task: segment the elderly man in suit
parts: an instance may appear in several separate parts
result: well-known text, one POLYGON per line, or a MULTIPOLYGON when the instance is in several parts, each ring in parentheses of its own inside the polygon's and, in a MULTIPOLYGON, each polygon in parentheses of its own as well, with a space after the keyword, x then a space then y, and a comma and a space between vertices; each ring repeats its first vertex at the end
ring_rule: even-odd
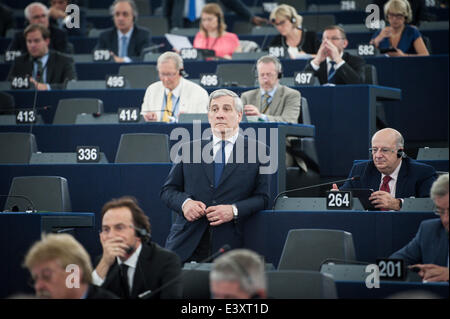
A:
POLYGON ((24 32, 24 36, 26 40, 28 53, 15 59, 14 63, 11 68, 7 80, 12 81, 14 77, 31 77, 30 81, 39 90, 62 89, 69 80, 76 79, 76 73, 73 59, 70 57, 56 51, 49 50, 50 36, 49 31, 43 26, 39 24, 32 24, 27 27, 24 32))
MULTIPOLYGON (((39 2, 33 2, 28 5, 24 10, 24 14, 29 24, 38 24, 42 25, 49 30, 50 38, 50 49, 61 52, 66 53, 72 53, 68 43, 67 34, 62 30, 49 24, 49 10, 46 6, 39 2)), ((15 35, 12 41, 8 50, 13 51, 20 51, 24 54, 27 50, 27 45, 22 31, 18 31, 15 35)))
POLYGON ((115 0, 111 6, 110 11, 114 21, 114 27, 103 32, 99 36, 95 49, 103 49, 110 50, 115 62, 120 63, 128 63, 132 61, 131 57, 139 57, 144 49, 151 45, 151 37, 148 30, 138 27, 135 23, 138 16, 138 12, 135 2, 132 0, 115 0))
POLYGON ((141 109, 141 113, 146 121, 154 121, 175 122, 181 113, 206 113, 208 104, 208 92, 200 86, 186 79, 182 76, 183 68, 183 60, 177 53, 168 51, 159 56, 157 63, 158 74, 160 81, 151 84, 146 91, 141 109))
POLYGON ((267 208, 269 199, 269 185, 270 177, 265 170, 265 164, 256 156, 262 149, 265 153, 267 146, 239 133, 239 126, 243 113, 243 106, 239 97, 232 91, 221 89, 211 93, 208 109, 208 117, 213 136, 207 139, 195 140, 180 147, 180 152, 161 190, 160 196, 163 202, 177 214, 166 241, 166 247, 179 255, 182 261, 201 261, 226 243, 234 248, 242 247, 244 223, 250 215, 267 208))
POLYGON ((305 67, 304 71, 312 71, 314 75, 318 77, 320 84, 359 84, 364 82, 364 71, 363 67, 365 63, 363 59, 357 56, 355 56, 343 51, 348 45, 348 41, 344 29, 338 26, 333 25, 325 28, 322 37, 322 43, 314 59, 310 60, 305 67))
MULTIPOLYGON (((412 197, 429 197, 431 186, 437 177, 435 169, 430 166, 416 161, 406 156, 404 149, 404 140, 401 134, 396 130, 391 128, 387 128, 376 132, 372 138, 372 146, 369 150, 372 155, 372 160, 359 163, 354 165, 349 175, 349 178, 359 175, 359 179, 348 181, 340 188, 342 190, 360 188, 367 188, 375 190, 369 198, 372 203, 377 209, 386 210, 400 210, 403 202, 403 198, 412 197)), ((337 185, 333 184, 333 189, 337 189, 337 185)))
POLYGON ((94 284, 110 291, 123 299, 136 299, 143 294, 149 297, 165 299, 176 299, 181 298, 181 281, 176 281, 161 290, 161 287, 181 274, 181 267, 179 259, 174 253, 162 248, 151 240, 149 220, 137 203, 134 198, 126 196, 108 202, 103 206, 101 214, 102 229, 100 235, 103 253, 92 275, 94 284), (155 295, 149 295, 153 291, 155 295))
POLYGON ((433 184, 430 193, 430 195, 435 205, 435 213, 441 218, 426 220, 422 222, 416 235, 407 245, 390 256, 390 258, 395 258, 404 259, 410 268, 417 268, 424 282, 449 281, 449 184, 449 174, 447 173, 439 177, 433 184))

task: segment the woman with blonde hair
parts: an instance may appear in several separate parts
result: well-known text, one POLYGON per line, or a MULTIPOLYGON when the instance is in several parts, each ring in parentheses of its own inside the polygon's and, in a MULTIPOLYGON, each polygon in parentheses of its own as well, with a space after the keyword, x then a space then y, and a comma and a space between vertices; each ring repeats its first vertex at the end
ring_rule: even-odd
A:
POLYGON ((276 7, 270 14, 270 20, 280 34, 273 39, 269 46, 276 47, 284 47, 289 53, 290 57, 294 59, 299 57, 300 55, 309 54, 315 54, 319 48, 320 44, 317 38, 315 31, 308 31, 302 27, 303 18, 297 13, 296 9, 291 6, 283 4, 276 7))
POLYGON ((372 38, 371 43, 380 49, 384 49, 393 48, 392 52, 386 52, 390 56, 411 56, 416 55, 427 56, 429 54, 421 34, 416 27, 408 24, 412 21, 412 13, 410 3, 406 0, 389 0, 384 6, 384 10, 385 16, 389 25, 375 33, 372 38))
POLYGON ((198 49, 205 49, 214 50, 216 56, 227 59, 231 59, 233 53, 240 51, 238 35, 226 31, 226 26, 223 12, 219 5, 211 2, 203 7, 200 18, 200 31, 195 35, 193 46, 198 49))

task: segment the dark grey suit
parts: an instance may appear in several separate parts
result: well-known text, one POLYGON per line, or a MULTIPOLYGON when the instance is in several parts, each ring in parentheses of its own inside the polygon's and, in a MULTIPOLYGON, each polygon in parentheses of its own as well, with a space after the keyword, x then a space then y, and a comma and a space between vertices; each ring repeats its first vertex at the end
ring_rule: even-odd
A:
MULTIPOLYGON (((128 45, 127 56, 131 58, 132 57, 139 57, 144 49, 151 45, 151 39, 150 32, 146 29, 134 25, 134 29, 129 41, 128 45)), ((118 55, 119 40, 117 34, 117 28, 111 28, 101 33, 98 39, 95 49, 104 49, 109 50, 113 52, 118 55)))

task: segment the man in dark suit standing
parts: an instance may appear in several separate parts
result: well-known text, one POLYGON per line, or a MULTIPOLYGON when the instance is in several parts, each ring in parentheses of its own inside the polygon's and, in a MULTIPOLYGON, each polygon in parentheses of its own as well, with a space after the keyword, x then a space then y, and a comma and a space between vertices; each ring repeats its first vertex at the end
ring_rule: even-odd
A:
MULTIPOLYGON (((355 164, 350 172, 349 177, 359 176, 359 179, 348 181, 340 188, 341 190, 363 188, 375 190, 369 198, 373 205, 377 208, 383 210, 400 210, 403 202, 403 198, 414 197, 418 198, 423 197, 429 197, 431 186, 437 177, 435 169, 428 165, 420 163, 406 156, 404 149, 404 140, 402 136, 398 131, 391 128, 387 128, 376 132, 372 138, 372 146, 369 150, 372 155, 372 160, 355 164)), ((337 189, 336 183, 332 188, 337 189)))
MULTIPOLYGON (((39 2, 33 2, 26 7, 24 11, 25 17, 29 24, 38 24, 42 25, 49 30, 50 38, 50 49, 64 53, 72 53, 67 40, 67 35, 64 31, 49 24, 49 11, 46 6, 39 2)), ((27 47, 23 32, 19 30, 15 35, 12 41, 8 50, 13 51, 20 51, 23 53, 27 53, 27 47)))
POLYGON ((353 56, 343 50, 348 46, 348 41, 344 29, 338 26, 333 25, 326 28, 325 29, 322 36, 322 42, 315 58, 309 61, 305 67, 304 71, 311 71, 318 77, 320 84, 358 84, 363 83, 364 79, 363 71, 363 67, 365 63, 363 59, 357 56, 353 56))
POLYGON ((173 253, 163 248, 151 241, 149 220, 133 197, 123 197, 118 199, 114 199, 104 205, 102 209, 102 230, 100 234, 100 239, 103 249, 103 253, 92 275, 94 284, 110 291, 123 299, 134 299, 144 296, 163 299, 176 299, 181 298, 181 281, 176 281, 156 293, 155 291, 181 274, 181 268, 179 258, 173 253))
POLYGON ((422 222, 416 235, 407 245, 390 256, 390 258, 395 258, 404 259, 410 268, 419 268, 419 274, 422 278, 424 282, 449 281, 449 199, 449 175, 448 173, 439 177, 433 184, 431 190, 430 195, 435 205, 435 214, 439 216, 439 219, 430 219, 422 222))
POLYGON ((138 12, 135 2, 132 0, 115 0, 111 6, 110 11, 114 21, 114 27, 103 32, 100 35, 95 49, 105 49, 110 50, 115 62, 122 63, 128 63, 132 61, 131 57, 139 57, 144 49, 150 46, 151 42, 151 37, 148 30, 138 27, 135 23, 138 16, 138 12))
POLYGON ((8 75, 8 81, 12 81, 14 77, 30 77, 30 82, 39 90, 63 89, 67 81, 77 78, 73 59, 66 55, 56 51, 49 50, 49 45, 51 41, 49 31, 43 26, 39 24, 32 24, 27 27, 24 32, 24 37, 26 40, 28 53, 16 58, 12 66, 8 75))
POLYGON ((239 133, 239 126, 243 113, 243 103, 234 92, 223 89, 210 94, 208 109, 208 118, 213 135, 207 139, 195 140, 180 147, 179 154, 162 188, 160 195, 163 202, 176 213, 176 219, 172 226, 166 242, 166 247, 179 255, 182 261, 201 261, 226 243, 234 248, 242 247, 244 223, 250 215, 267 208, 269 200, 269 187, 270 173, 257 157, 261 151, 266 152, 267 146, 252 139, 245 137, 239 133))

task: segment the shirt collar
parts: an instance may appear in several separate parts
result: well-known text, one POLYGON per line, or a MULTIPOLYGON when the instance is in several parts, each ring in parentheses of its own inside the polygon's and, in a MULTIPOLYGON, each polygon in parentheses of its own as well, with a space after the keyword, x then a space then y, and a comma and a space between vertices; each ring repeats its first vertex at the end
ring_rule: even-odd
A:
POLYGON ((134 29, 134 25, 126 34, 124 34, 119 30, 117 28, 117 34, 119 38, 119 40, 122 36, 126 36, 128 41, 129 37, 130 38, 132 33, 134 29))
POLYGON ((49 52, 43 56, 39 58, 34 59, 36 60, 40 60, 41 61, 43 66, 45 66, 48 61, 49 57, 49 52))
POLYGON ((127 260, 123 261, 121 259, 117 257, 118 264, 120 265, 123 263, 128 266, 134 268, 136 268, 137 261, 139 256, 142 249, 142 243, 140 243, 139 246, 134 252, 127 260))
MULTIPOLYGON (((181 76, 178 86, 174 89, 172 91, 172 96, 177 97, 179 97, 181 93, 181 86, 183 79, 181 76)), ((166 97, 167 95, 170 91, 168 88, 164 88, 165 93, 166 97)))
MULTIPOLYGON (((239 134, 239 130, 238 130, 235 135, 232 136, 225 140, 233 145, 234 145, 237 139, 239 134)), ((221 142, 223 140, 213 134, 213 145, 215 145, 221 142)))
MULTIPOLYGON (((272 99, 277 89, 278 85, 275 85, 273 89, 271 91, 267 92, 270 95, 270 96, 272 99)), ((260 90, 261 94, 261 96, 264 96, 265 92, 266 94, 266 91, 261 88, 260 90)))
MULTIPOLYGON (((392 173, 392 174, 388 175, 392 178, 391 179, 396 181, 398 179, 398 175, 402 164, 402 162, 401 160, 399 164, 396 168, 392 173)), ((383 176, 381 176, 382 180, 386 175, 384 174, 380 174, 383 176)))

